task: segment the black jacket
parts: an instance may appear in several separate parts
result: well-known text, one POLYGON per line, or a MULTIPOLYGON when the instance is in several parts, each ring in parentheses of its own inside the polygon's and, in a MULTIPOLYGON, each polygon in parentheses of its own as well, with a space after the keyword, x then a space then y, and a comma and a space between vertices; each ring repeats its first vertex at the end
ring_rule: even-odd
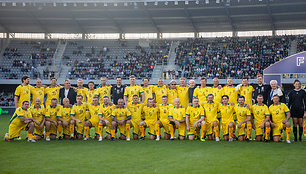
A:
MULTIPOLYGON (((267 99, 266 103, 268 107, 273 104, 273 101, 271 99, 271 95, 270 97, 271 91, 272 89, 270 85, 266 88, 268 89, 265 91, 265 97, 263 98, 267 99)), ((286 103, 286 100, 284 91, 282 91, 283 95, 281 96, 280 97, 280 102, 285 103, 286 103)))
MULTIPOLYGON (((76 97, 77 93, 75 92, 73 88, 70 88, 68 92, 68 93, 67 97, 72 105, 76 103, 76 97)), ((63 105, 63 100, 65 97, 65 88, 61 88, 59 92, 59 96, 60 104, 63 105)))

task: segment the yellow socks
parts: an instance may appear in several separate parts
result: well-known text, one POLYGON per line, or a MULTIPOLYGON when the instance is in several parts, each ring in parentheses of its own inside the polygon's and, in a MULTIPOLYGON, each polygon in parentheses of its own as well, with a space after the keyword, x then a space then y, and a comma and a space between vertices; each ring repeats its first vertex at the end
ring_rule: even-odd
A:
POLYGON ((50 132, 46 132, 46 137, 50 137, 50 132))
POLYGON ((171 138, 175 137, 174 136, 174 128, 172 124, 169 124, 169 129, 171 138))
POLYGON ((268 140, 270 136, 271 128, 272 127, 266 127, 265 130, 265 139, 268 140))
POLYGON ((160 125, 159 124, 155 124, 155 129, 156 135, 160 135, 161 134, 160 131, 160 125))
POLYGON ((303 135, 306 136, 306 121, 304 121, 304 131, 303 135))
POLYGON ((197 126, 195 136, 199 137, 200 131, 200 130, 197 126))
POLYGON ((290 139, 291 127, 286 127, 286 140, 290 139))
POLYGON ((201 137, 204 138, 205 138, 206 128, 206 124, 202 124, 201 127, 201 137))
POLYGON ((232 127, 233 128, 229 128, 229 138, 233 138, 233 136, 234 128, 232 127))
POLYGON ((62 125, 58 125, 58 132, 60 137, 62 137, 63 129, 62 125))
POLYGON ((29 133, 26 135, 28 136, 28 140, 32 139, 33 138, 33 134, 29 133))
POLYGON ((247 130, 246 131, 247 137, 245 138, 250 139, 252 128, 252 124, 251 123, 247 123, 247 130))
POLYGON ((70 124, 70 133, 71 137, 74 137, 74 124, 70 124))
POLYGON ((98 133, 101 138, 103 134, 103 125, 104 124, 100 123, 98 125, 98 133))
POLYGON ((140 129, 141 137, 144 137, 145 135, 145 131, 144 126, 140 126, 140 129))
POLYGON ((114 139, 115 135, 115 129, 111 129, 111 137, 113 137, 114 139))
POLYGON ((88 138, 89 138, 90 130, 91 129, 87 126, 84 127, 85 137, 88 138))
POLYGON ((219 138, 220 134, 220 130, 218 125, 214 127, 215 135, 216 138, 219 138))
POLYGON ((130 137, 130 124, 126 124, 126 135, 129 139, 130 137))

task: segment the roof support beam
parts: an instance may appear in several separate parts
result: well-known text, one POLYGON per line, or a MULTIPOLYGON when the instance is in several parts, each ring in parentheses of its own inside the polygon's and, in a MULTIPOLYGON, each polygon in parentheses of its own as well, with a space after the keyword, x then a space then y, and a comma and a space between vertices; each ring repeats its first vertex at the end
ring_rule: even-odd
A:
POLYGON ((151 22, 155 29, 157 33, 161 33, 161 32, 155 21, 155 19, 154 21, 150 12, 149 12, 146 6, 145 6, 144 10, 147 14, 148 15, 151 22))
POLYGON ((266 5, 267 9, 271 22, 271 26, 273 34, 274 35, 275 35, 275 31, 276 29, 274 20, 271 10, 269 0, 266 0, 266 5))
POLYGON ((113 17, 108 14, 111 14, 107 11, 110 11, 106 8, 103 10, 105 10, 109 13, 105 13, 107 14, 106 17, 114 24, 117 29, 119 33, 124 33, 124 32, 119 24, 115 21, 113 17))
POLYGON ((184 12, 186 17, 191 24, 195 33, 198 33, 199 32, 192 19, 190 16, 190 15, 187 9, 186 10, 186 6, 184 6, 184 12))
POLYGON ((225 9, 227 17, 229 21, 233 32, 233 37, 235 34, 235 33, 237 30, 234 24, 233 25, 233 20, 232 20, 230 12, 228 8, 229 7, 225 5, 225 9))

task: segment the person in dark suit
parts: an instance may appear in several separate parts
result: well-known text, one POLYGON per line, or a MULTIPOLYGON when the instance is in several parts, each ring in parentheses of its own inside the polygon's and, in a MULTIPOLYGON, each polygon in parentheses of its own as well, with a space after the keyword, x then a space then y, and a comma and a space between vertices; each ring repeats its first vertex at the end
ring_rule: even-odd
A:
POLYGON ((270 86, 268 86, 266 91, 265 92, 265 99, 267 99, 266 103, 268 107, 273 104, 273 100, 272 99, 274 95, 278 95, 280 99, 280 102, 285 103, 286 103, 286 100, 284 90, 283 92, 279 86, 278 87, 278 82, 275 80, 271 80, 270 82, 270 86))
POLYGON ((74 88, 71 87, 71 85, 70 80, 65 80, 64 84, 64 88, 61 88, 59 92, 59 96, 60 104, 63 105, 63 100, 64 98, 68 98, 69 100, 71 105, 74 105, 76 102, 76 96, 77 94, 74 88))

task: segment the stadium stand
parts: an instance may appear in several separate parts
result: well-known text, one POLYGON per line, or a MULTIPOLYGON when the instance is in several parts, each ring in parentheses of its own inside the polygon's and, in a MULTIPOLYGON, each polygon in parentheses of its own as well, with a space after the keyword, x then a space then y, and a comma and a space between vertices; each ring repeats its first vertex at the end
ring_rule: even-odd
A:
MULTIPOLYGON (((242 38, 229 37, 212 39, 189 39, 186 41, 181 42, 177 50, 177 56, 176 61, 182 72, 184 77, 188 78, 205 76, 208 78, 212 78, 217 77, 223 79, 228 77, 239 78, 246 76, 250 78, 256 78, 256 75, 261 74, 263 69, 272 64, 287 56, 290 48, 290 42, 294 37, 290 36, 264 37, 242 38)), ((178 76, 179 73, 172 71, 168 71, 168 77, 172 77, 174 73, 178 76)))
MULTIPOLYGON (((56 48, 57 42, 56 40, 33 40, 15 39, 11 39, 10 43, 3 53, 3 61, 1 61, 0 66, 2 72, 0 75, 0 79, 20 79, 24 75, 29 75, 33 78, 41 77, 37 69, 38 66, 45 66, 52 63, 52 59, 56 48)), ((46 77, 48 76, 43 76, 46 77)))

